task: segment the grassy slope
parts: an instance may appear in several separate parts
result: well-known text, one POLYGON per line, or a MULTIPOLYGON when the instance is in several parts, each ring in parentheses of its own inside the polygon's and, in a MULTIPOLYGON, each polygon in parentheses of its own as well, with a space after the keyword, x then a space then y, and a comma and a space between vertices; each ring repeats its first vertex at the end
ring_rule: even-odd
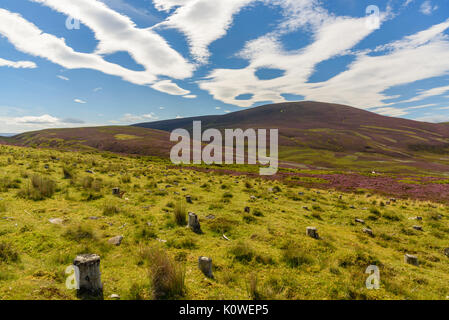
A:
POLYGON ((261 297, 269 299, 445 299, 449 294, 449 264, 442 250, 448 245, 448 207, 437 204, 404 200, 382 206, 389 199, 363 194, 344 194, 340 201, 338 193, 286 186, 277 182, 175 169, 167 169, 168 162, 153 159, 120 157, 106 154, 65 152, 0 146, 0 224, 0 243, 11 243, 21 260, 14 262, 0 261, 0 299, 75 299, 74 293, 65 289, 65 269, 78 253, 99 253, 102 259, 101 269, 106 297, 115 292, 125 298, 150 298, 151 286, 147 275, 148 263, 138 254, 150 246, 160 245, 172 256, 182 261, 186 269, 186 299, 248 299, 247 285, 252 274, 258 274, 258 287, 261 297), (57 191, 52 198, 40 202, 17 198, 18 189, 7 188, 6 177, 15 181, 8 186, 24 188, 33 174, 49 177, 57 182, 57 191), (172 205, 188 194, 193 196, 193 204, 187 205, 187 209, 199 215, 204 234, 198 235, 174 223, 172 205), (377 291, 363 288, 366 279, 365 268, 374 263, 380 266, 381 289, 377 291), (201 255, 211 256, 214 262, 215 280, 208 280, 197 270, 197 258, 201 255), (239 261, 231 252, 240 240, 248 245, 250 261, 239 261), (88 175, 102 180, 102 187, 97 191, 83 185, 88 175), (420 267, 403 264, 404 253, 417 254, 421 263, 420 267), (306 226, 316 226, 322 239, 315 240, 305 236, 306 226), (108 245, 106 239, 120 234, 125 237, 120 247, 108 245), (288 246, 298 262, 298 267, 289 266, 285 260, 288 246), (123 199, 111 197, 111 188, 117 186, 127 191, 123 199), (62 166, 74 167, 75 178, 63 179, 62 166), (121 211, 111 216, 103 216, 104 207, 111 204, 121 211), (362 232, 362 228, 370 226, 376 236, 372 238, 362 232), (65 220, 63 225, 50 224, 48 219, 61 218, 65 220), (423 225, 424 232, 413 231, 412 225, 423 225), (249 206, 256 215, 242 213, 245 206, 249 206), (368 225, 355 224, 354 218, 364 219, 368 225), (408 219, 417 215, 423 216, 423 222, 408 219), (79 234, 79 239, 70 238, 68 234, 79 234), (231 241, 223 240, 221 229, 231 241), (280 188, 279 192, 269 191, 276 186, 280 188), (86 173, 86 169, 95 171, 94 175, 86 173), (225 198, 225 193, 232 194, 232 198, 225 198), (215 220, 206 219, 213 213, 215 220), (77 233, 79 226, 85 232, 77 233), (164 244, 155 238, 167 240, 164 244), (91 216, 101 217, 92 221, 91 216), (252 194, 258 200, 250 200, 252 194))

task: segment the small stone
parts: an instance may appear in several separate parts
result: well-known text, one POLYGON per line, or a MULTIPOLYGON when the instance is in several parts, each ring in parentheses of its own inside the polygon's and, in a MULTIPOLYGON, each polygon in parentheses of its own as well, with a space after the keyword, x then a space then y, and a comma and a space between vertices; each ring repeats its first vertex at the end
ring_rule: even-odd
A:
POLYGON ((49 219, 49 222, 52 224, 58 225, 62 225, 64 221, 63 219, 59 218, 52 218, 54 219, 49 219))
POLYGON ((250 207, 245 207, 244 210, 245 213, 250 213, 250 207))
POLYGON ((304 192, 299 192, 298 195, 303 196, 304 194, 304 192))
POLYGON ((84 172, 91 174, 95 173, 91 170, 87 170, 84 172))
POLYGON ((111 299, 119 300, 120 298, 121 297, 117 294, 112 294, 108 297, 111 299))
POLYGON ((301 208, 307 211, 310 209, 306 206, 304 206, 301 208))
POLYGON ((98 220, 99 218, 100 217, 92 216, 88 218, 91 220, 98 220))
POLYGON ((112 194, 118 196, 120 195, 120 188, 116 188, 118 187, 112 189, 112 194))
POLYGON ((307 227, 306 230, 306 234, 310 237, 314 238, 315 239, 319 239, 319 236, 316 228, 314 227, 307 227))
POLYGON ((357 219, 356 217, 355 222, 363 224, 365 223, 365 221, 361 219, 357 219))
POLYGON ((418 226, 416 225, 412 227, 414 228, 413 229, 417 230, 418 231, 423 231, 423 230, 422 226, 418 226))
POLYGON ((404 259, 405 263, 410 264, 416 266, 418 266, 419 265, 418 258, 415 256, 409 254, 405 254, 404 259))
POLYGON ((123 239, 123 236, 116 236, 114 237, 109 239, 108 242, 108 243, 116 246, 120 246, 121 243, 123 239))
POLYGON ((372 230, 368 228, 364 228, 362 231, 372 237, 374 237, 374 234, 372 230))
POLYGON ((251 197, 250 195, 250 199, 255 201, 257 198, 256 197, 252 195, 251 197))
POLYGON ((186 196, 186 199, 187 203, 192 204, 193 203, 191 197, 192 196, 186 196))
POLYGON ((207 218, 205 219, 212 220, 216 218, 215 215, 209 215, 205 217, 207 218))
POLYGON ((351 204, 350 209, 356 209, 356 207, 352 205, 351 204))

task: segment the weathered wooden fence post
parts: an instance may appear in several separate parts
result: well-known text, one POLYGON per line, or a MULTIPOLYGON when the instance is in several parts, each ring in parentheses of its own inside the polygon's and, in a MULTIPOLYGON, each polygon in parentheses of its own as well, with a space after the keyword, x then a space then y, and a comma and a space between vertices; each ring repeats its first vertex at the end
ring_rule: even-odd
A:
POLYGON ((78 295, 89 295, 97 297, 102 297, 103 293, 103 286, 101 281, 100 262, 100 256, 95 254, 82 254, 84 255, 79 255, 74 259, 73 265, 79 269, 79 284, 78 295))
POLYGON ((212 267, 212 259, 207 257, 199 257, 198 263, 199 267, 199 268, 203 273, 205 275, 210 278, 213 278, 212 267))

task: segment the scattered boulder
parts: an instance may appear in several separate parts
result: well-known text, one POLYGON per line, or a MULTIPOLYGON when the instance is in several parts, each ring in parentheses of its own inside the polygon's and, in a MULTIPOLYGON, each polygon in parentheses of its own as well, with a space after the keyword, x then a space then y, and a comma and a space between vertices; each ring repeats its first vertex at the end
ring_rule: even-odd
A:
POLYGON ((123 239, 123 236, 119 235, 121 236, 116 236, 112 238, 111 237, 108 241, 109 244, 117 246, 121 246, 120 245, 123 239))
POLYGON ((250 213, 250 207, 245 207, 244 210, 245 213, 250 213))
POLYGON ((307 211, 309 211, 309 208, 306 206, 304 206, 301 208, 307 211))
POLYGON ((417 230, 418 231, 423 231, 423 230, 422 226, 418 226, 416 225, 412 227, 414 228, 413 229, 417 230))
POLYGON ((190 195, 187 195, 186 198, 187 203, 192 204, 192 202, 193 204, 192 199, 190 195))
POLYGON ((120 296, 117 294, 112 294, 108 297, 111 299, 118 300, 120 300, 120 296))
POLYGON ((365 224, 365 221, 361 219, 356 218, 355 221, 355 222, 363 224, 365 224))
POLYGON ((449 257, 449 248, 445 248, 444 250, 444 254, 448 257, 449 257))
POLYGON ((319 236, 316 228, 314 227, 307 227, 306 230, 306 234, 310 237, 315 239, 319 239, 319 236))
POLYGON ((419 264, 418 259, 416 256, 408 254, 405 254, 404 259, 405 263, 410 264, 416 266, 420 265, 419 264))
POLYGON ((189 212, 188 215, 188 227, 194 232, 199 234, 202 233, 201 228, 198 217, 197 215, 191 212, 189 212))
POLYGON ((374 237, 374 234, 372 230, 368 228, 364 228, 362 231, 366 234, 372 237, 374 237))
POLYGON ((199 269, 201 270, 204 275, 210 278, 213 278, 212 267, 212 259, 207 257, 199 257, 198 262, 199 269))

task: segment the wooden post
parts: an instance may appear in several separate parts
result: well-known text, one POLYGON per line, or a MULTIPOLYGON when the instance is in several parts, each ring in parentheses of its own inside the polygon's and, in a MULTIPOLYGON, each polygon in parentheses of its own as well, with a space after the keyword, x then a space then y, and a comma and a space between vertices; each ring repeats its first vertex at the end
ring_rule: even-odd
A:
POLYGON ((419 265, 418 258, 415 256, 409 254, 405 254, 404 259, 405 263, 410 264, 416 266, 418 266, 419 265))
POLYGON ((202 233, 200 224, 197 215, 191 212, 189 212, 188 215, 188 225, 192 230, 193 232, 198 233, 202 233))
POLYGON ((187 195, 189 196, 186 196, 186 199, 187 203, 192 204, 192 201, 191 196, 187 195))
POLYGON ((319 239, 319 236, 316 228, 314 227, 307 227, 306 230, 307 235, 315 239, 319 239))
POLYGON ((103 286, 101 282, 100 261, 100 256, 93 254, 82 254, 84 255, 79 255, 74 259, 73 265, 79 269, 79 284, 78 295, 85 295, 85 294, 98 297, 103 295, 103 286))
POLYGON ((198 263, 199 267, 199 268, 203 273, 205 275, 210 278, 213 278, 212 267, 212 259, 207 257, 199 257, 198 263))

